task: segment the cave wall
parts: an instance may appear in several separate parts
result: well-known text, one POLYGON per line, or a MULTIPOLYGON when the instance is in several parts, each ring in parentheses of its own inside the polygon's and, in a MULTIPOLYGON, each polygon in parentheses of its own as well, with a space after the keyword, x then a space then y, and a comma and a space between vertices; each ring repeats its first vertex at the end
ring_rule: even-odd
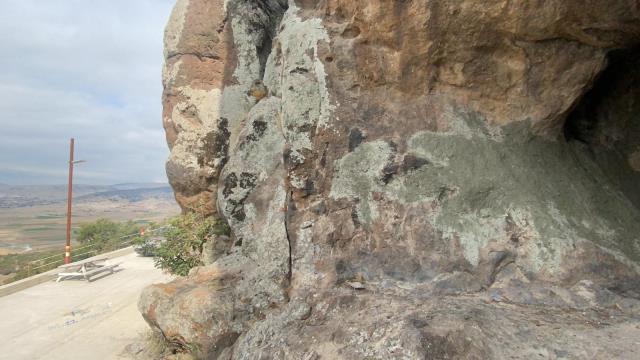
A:
POLYGON ((640 133, 640 90, 637 85, 640 80, 640 51, 638 47, 612 51, 608 56, 607 68, 601 73, 593 84, 575 104, 573 110, 567 117, 564 127, 565 139, 577 146, 590 149, 589 155, 607 175, 608 179, 613 182, 636 207, 640 205, 640 193, 638 195, 637 174, 640 170, 638 163, 638 156, 640 133))
MULTIPOLYGON (((172 283, 147 289, 139 306, 147 321, 180 349, 194 345, 208 357, 252 358, 261 353, 300 358, 307 353, 332 358, 391 357, 387 346, 341 340, 327 334, 340 329, 340 318, 347 316, 353 289, 366 289, 359 308, 387 301, 390 307, 428 311, 405 303, 421 299, 436 306, 443 296, 468 296, 513 304, 574 309, 622 304, 626 315, 635 314, 640 291, 640 220, 637 45, 640 41, 640 12, 637 1, 453 1, 235 0, 179 0, 166 31, 164 117, 171 154, 166 169, 178 201, 186 210, 203 203, 210 214, 226 219, 233 233, 224 256, 172 283), (310 331, 296 345, 291 338, 301 326, 310 331), (315 320, 325 324, 319 334, 309 330, 315 320), (323 346, 312 343, 313 335, 323 339, 323 346)), ((452 314, 450 327, 427 326, 376 324, 394 337, 428 337, 454 358, 497 356, 501 339, 471 332, 452 314), (472 344, 455 343, 472 337, 472 344)), ((406 343, 393 356, 429 356, 429 346, 406 343)), ((357 321, 344 329, 346 338, 374 325, 357 321)), ((521 339, 528 347, 499 351, 521 355, 538 345, 521 339)), ((485 329, 492 321, 484 317, 477 325, 485 329)), ((618 347, 621 352, 633 345, 624 341, 618 347)), ((519 325, 503 318, 506 327, 519 325)))

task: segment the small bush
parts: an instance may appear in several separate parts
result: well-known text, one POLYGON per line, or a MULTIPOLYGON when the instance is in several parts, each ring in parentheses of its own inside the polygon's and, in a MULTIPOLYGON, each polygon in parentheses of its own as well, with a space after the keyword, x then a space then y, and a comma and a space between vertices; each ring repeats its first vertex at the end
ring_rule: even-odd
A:
POLYGON ((201 257, 205 243, 212 240, 213 236, 218 235, 228 235, 230 230, 227 224, 223 221, 219 219, 205 216, 195 212, 191 212, 174 218, 170 220, 170 226, 165 235, 166 240, 157 248, 155 261, 156 266, 173 274, 183 276, 187 275, 192 268, 201 265, 201 257))
POLYGON ((156 256, 157 249, 160 243, 161 242, 155 242, 150 239, 146 237, 138 237, 142 240, 135 243, 135 250, 140 256, 145 257, 152 257, 156 256))

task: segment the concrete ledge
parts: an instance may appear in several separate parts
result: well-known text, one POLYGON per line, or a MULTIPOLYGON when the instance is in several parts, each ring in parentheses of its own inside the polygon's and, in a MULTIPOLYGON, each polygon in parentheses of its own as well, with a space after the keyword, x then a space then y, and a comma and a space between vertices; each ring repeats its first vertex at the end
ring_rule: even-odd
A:
POLYGON ((0 298, 26 289, 51 280, 55 279, 58 271, 57 268, 49 271, 36 275, 26 278, 4 285, 0 286, 0 298))
MULTIPOLYGON (((57 278, 58 268, 46 272, 23 279, 1 286, 0 287, 0 297, 2 297, 21 291, 48 281, 52 281, 57 278)), ((134 252, 133 245, 128 247, 111 252, 97 255, 93 257, 83 260, 84 261, 91 259, 105 258, 112 259, 130 254, 134 252)))

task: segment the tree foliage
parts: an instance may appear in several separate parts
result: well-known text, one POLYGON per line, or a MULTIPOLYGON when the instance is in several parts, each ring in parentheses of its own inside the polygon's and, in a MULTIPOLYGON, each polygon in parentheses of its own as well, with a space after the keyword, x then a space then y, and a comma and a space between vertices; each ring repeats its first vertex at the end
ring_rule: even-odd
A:
POLYGON ((212 217, 202 215, 196 212, 191 212, 176 217, 170 220, 170 226, 164 235, 166 239, 159 247, 156 252, 155 262, 157 267, 168 271, 173 274, 184 276, 188 274, 191 269, 202 264, 201 260, 204 244, 208 241, 213 241, 216 235, 229 235, 229 226, 222 220, 212 217))
POLYGON ((83 245, 93 245, 91 248, 99 253, 104 251, 117 250, 124 240, 123 237, 135 234, 139 231, 139 226, 132 222, 118 223, 108 219, 101 218, 93 222, 82 224, 77 233, 77 240, 83 245))

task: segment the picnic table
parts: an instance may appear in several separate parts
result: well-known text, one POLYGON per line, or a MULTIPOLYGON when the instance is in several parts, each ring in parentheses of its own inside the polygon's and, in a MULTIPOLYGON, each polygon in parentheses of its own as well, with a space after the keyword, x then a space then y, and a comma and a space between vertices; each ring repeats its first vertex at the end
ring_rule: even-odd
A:
POLYGON ((90 276, 107 271, 113 274, 116 267, 120 265, 120 263, 109 263, 109 258, 100 258, 98 259, 90 259, 65 265, 59 267, 62 271, 58 273, 58 277, 56 283, 68 278, 77 277, 83 277, 85 280, 90 281, 90 276))

